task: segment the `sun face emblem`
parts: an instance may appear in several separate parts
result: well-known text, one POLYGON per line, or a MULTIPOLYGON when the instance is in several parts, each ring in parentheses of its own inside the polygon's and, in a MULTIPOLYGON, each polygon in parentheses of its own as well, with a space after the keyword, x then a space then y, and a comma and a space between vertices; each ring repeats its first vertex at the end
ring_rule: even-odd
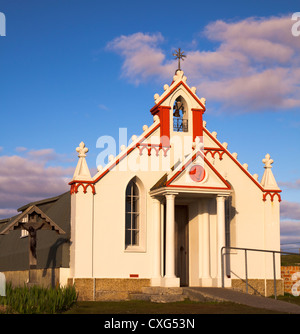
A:
POLYGON ((195 165, 193 166, 192 166, 189 172, 190 178, 195 182, 200 182, 204 179, 205 175, 205 171, 203 167, 199 165, 195 165))

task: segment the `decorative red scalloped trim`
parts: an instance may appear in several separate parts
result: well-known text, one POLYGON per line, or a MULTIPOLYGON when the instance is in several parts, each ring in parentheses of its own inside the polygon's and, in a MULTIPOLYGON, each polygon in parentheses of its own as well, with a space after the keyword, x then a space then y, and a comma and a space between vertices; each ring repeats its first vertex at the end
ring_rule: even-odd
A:
POLYGON ((101 174, 99 176, 96 180, 88 181, 80 181, 74 180, 68 183, 71 185, 70 193, 73 194, 78 192, 78 188, 81 184, 82 185, 84 189, 84 193, 86 193, 86 192, 88 185, 91 185, 93 190, 93 194, 96 194, 94 185, 103 177, 113 168, 121 161, 127 156, 140 144, 147 138, 156 130, 160 127, 160 123, 159 123, 144 137, 134 146, 126 151, 125 153, 121 155, 121 157, 116 160, 109 169, 107 169, 101 174))
POLYGON ((162 150, 164 154, 165 158, 166 157, 169 150, 170 150, 171 146, 164 146, 161 144, 154 144, 148 143, 150 144, 144 143, 138 143, 137 146, 140 152, 140 155, 142 155, 143 150, 146 149, 147 149, 148 153, 148 156, 151 156, 151 152, 153 148, 154 149, 156 153, 156 157, 157 156, 159 155, 159 151, 162 150))
POLYGON ((266 201, 266 197, 269 195, 271 199, 271 202, 275 201, 274 200, 275 195, 277 195, 279 203, 280 201, 281 203, 281 196, 279 192, 281 191, 274 192, 276 191, 266 191, 263 195, 263 201, 266 201))
POLYGON ((209 152, 211 154, 212 158, 214 158, 216 153, 220 154, 219 155, 219 159, 221 160, 223 159, 223 155, 225 152, 225 150, 220 148, 204 148, 204 153, 206 157, 209 152))
POLYGON ((85 195, 87 192, 87 188, 90 187, 92 188, 92 193, 94 194, 96 193, 94 184, 92 184, 85 182, 76 182, 71 184, 70 194, 72 195, 73 194, 78 193, 78 189, 81 185, 83 187, 83 191, 85 195))
MULTIPOLYGON (((243 167, 231 154, 227 149, 226 149, 212 136, 207 129, 203 127, 204 132, 217 144, 220 149, 224 150, 227 154, 236 164, 253 182, 257 185, 262 192, 266 192, 268 193, 272 192, 277 193, 281 201, 281 198, 279 194, 282 191, 280 190, 266 190, 261 186, 259 182, 255 180, 251 174, 246 170, 243 167)), ((266 195, 264 195, 263 198, 264 202, 266 199, 266 195)), ((274 197, 274 194, 272 198, 271 194, 270 193, 271 199, 272 201, 274 197)), ((216 150, 218 150, 218 148, 213 148, 216 150)))

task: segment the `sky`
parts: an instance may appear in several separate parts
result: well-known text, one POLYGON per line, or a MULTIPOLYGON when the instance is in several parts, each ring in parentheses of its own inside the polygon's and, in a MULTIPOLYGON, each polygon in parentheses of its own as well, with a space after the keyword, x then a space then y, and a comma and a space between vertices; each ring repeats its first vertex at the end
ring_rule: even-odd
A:
POLYGON ((150 1, 42 0, 0 0, 0 11, 6 18, 6 36, 0 36, 0 219, 14 215, 19 207, 32 201, 57 195, 69 190, 68 182, 72 177, 77 161, 76 148, 82 140, 89 149, 87 161, 92 173, 96 172, 96 160, 102 149, 96 146, 100 136, 111 136, 118 141, 120 128, 127 128, 128 137, 141 134, 143 125, 151 125, 153 121, 149 111, 154 105, 154 93, 162 94, 164 84, 170 84, 177 66, 173 53, 179 46, 187 56, 182 65, 189 86, 197 86, 197 96, 206 98, 206 111, 204 115, 208 130, 217 132, 220 142, 227 142, 229 151, 238 153, 240 163, 247 163, 252 174, 257 173, 260 181, 264 170, 262 160, 268 152, 274 161, 272 170, 282 191, 281 214, 281 249, 297 252, 300 247, 300 66, 300 23, 291 16, 300 11, 299 1, 285 0, 223 1, 219 0, 201 1, 154 0, 150 1))

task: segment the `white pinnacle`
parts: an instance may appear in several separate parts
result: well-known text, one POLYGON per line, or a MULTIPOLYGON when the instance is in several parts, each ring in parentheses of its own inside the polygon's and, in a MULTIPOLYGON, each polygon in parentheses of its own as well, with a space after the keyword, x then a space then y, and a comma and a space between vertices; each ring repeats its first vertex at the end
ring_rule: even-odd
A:
POLYGON ((86 147, 85 146, 84 142, 82 142, 78 145, 80 146, 76 148, 76 150, 79 154, 78 153, 78 157, 86 157, 86 153, 90 150, 86 147))
POLYGON ((87 147, 86 148, 84 142, 81 142, 77 148, 75 149, 77 150, 79 159, 73 176, 73 180, 83 181, 87 181, 91 180, 91 176, 85 157, 86 157, 86 153, 89 151, 87 147))
POLYGON ((270 158, 270 154, 266 154, 265 158, 261 161, 266 165, 264 166, 265 170, 261 181, 261 185, 267 190, 280 190, 277 184, 274 176, 271 169, 274 161, 270 158))

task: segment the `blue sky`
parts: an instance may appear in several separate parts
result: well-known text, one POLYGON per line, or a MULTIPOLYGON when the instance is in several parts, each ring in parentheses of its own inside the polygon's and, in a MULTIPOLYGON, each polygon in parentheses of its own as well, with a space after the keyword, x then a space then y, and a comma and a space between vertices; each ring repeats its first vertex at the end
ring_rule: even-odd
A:
POLYGON ((300 73, 300 37, 293 37, 290 30, 294 22, 290 20, 292 13, 300 12, 299 1, 185 1, 152 1, 40 0, 0 0, 0 11, 6 15, 6 37, 0 37, 0 111, 1 115, 0 154, 0 217, 10 216, 15 209, 31 200, 52 196, 65 190, 65 182, 74 170, 77 160, 75 149, 82 140, 90 150, 87 158, 89 167, 95 169, 97 156, 101 151, 95 145, 99 136, 108 135, 118 139, 118 128, 128 128, 128 136, 141 133, 143 124, 152 124, 150 110, 154 103, 153 94, 162 93, 164 83, 170 84, 177 65, 171 54, 180 46, 188 56, 182 66, 188 78, 188 85, 197 87, 197 94, 207 98, 207 110, 204 116, 209 131, 216 131, 221 142, 227 141, 230 152, 237 152, 239 161, 248 164, 250 173, 263 174, 263 158, 268 152, 274 161, 273 172, 283 191, 282 219, 286 222, 286 239, 291 240, 290 231, 300 240, 300 148, 300 91, 299 87, 300 73))

